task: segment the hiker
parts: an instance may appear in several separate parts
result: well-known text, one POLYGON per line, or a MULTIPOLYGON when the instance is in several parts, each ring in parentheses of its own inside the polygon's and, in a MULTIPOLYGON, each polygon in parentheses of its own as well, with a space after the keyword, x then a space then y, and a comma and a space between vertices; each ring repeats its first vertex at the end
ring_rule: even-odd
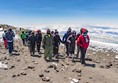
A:
POLYGON ((40 49, 42 40, 42 35, 41 30, 37 30, 36 33, 36 39, 37 49, 38 53, 40 53, 40 49))
MULTIPOLYGON (((77 45, 77 51, 76 58, 79 58, 80 48, 80 46, 76 43, 77 45)), ((82 32, 82 28, 81 27, 80 31, 76 36, 76 42, 77 40, 79 36, 80 36, 82 32)))
POLYGON ((22 33, 20 35, 21 38, 24 46, 26 45, 26 34, 23 30, 22 33))
POLYGON ((44 54, 44 58, 47 62, 47 56, 49 59, 50 62, 52 60, 53 50, 53 37, 50 32, 50 29, 47 29, 47 33, 48 34, 44 35, 43 42, 44 54))
POLYGON ((31 56, 34 56, 35 52, 35 47, 36 41, 36 37, 34 32, 31 32, 31 34, 28 39, 28 41, 30 53, 31 56))
POLYGON ((13 45, 14 39, 13 38, 15 37, 15 33, 11 30, 13 29, 10 29, 6 32, 5 37, 7 41, 9 51, 9 55, 12 55, 12 52, 14 48, 13 45))
POLYGON ((5 48, 7 49, 7 40, 5 36, 5 35, 7 31, 8 30, 4 30, 4 33, 2 35, 5 48))
POLYGON ((73 59, 74 61, 75 54, 74 56, 75 51, 75 47, 76 35, 76 31, 73 31, 72 33, 67 39, 69 50, 69 55, 70 53, 69 57, 70 55, 73 59))
POLYGON ((65 34, 64 35, 62 40, 66 47, 66 52, 67 56, 69 56, 69 52, 67 39, 71 34, 71 28, 69 26, 69 28, 65 34))
POLYGON ((77 43, 80 47, 81 52, 81 56, 80 61, 81 59, 81 64, 85 65, 86 63, 85 64, 85 59, 86 51, 89 45, 90 40, 88 35, 86 34, 88 33, 87 29, 83 28, 82 29, 82 34, 78 37, 77 42, 77 43))
POLYGON ((60 42, 62 42, 57 30, 55 30, 54 40, 53 49, 53 50, 54 57, 55 55, 57 59, 58 58, 58 54, 60 42))

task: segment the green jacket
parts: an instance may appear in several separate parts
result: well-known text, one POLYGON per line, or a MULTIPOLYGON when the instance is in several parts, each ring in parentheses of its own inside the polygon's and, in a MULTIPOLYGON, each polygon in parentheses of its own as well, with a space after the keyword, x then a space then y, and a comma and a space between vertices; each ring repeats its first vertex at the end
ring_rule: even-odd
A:
POLYGON ((21 33, 20 35, 21 39, 25 39, 26 37, 26 33, 21 33))
POLYGON ((47 33, 44 37, 43 41, 43 45, 46 46, 53 46, 53 36, 49 34, 49 36, 47 33))

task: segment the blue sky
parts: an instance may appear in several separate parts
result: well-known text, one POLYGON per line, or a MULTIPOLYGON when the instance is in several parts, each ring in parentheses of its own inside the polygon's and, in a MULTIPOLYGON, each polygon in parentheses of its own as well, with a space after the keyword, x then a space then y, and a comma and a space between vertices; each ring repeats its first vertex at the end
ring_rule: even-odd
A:
POLYGON ((118 0, 0 0, 0 23, 16 25, 20 25, 35 24, 35 25, 40 24, 60 24, 64 23, 69 24, 73 23, 76 24, 113 24, 117 24, 118 20, 118 0))

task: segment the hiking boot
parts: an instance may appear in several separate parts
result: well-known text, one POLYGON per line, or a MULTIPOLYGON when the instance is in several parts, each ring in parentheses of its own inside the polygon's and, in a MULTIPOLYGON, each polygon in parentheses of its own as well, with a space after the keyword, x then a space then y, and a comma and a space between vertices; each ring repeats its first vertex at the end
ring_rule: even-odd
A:
POLYGON ((59 59, 58 55, 54 58, 59 59))
POLYGON ((33 52, 33 57, 35 53, 36 52, 33 52))
POLYGON ((49 62, 52 62, 54 60, 51 58, 49 58, 49 62))
POLYGON ((69 54, 69 58, 73 58, 73 54, 69 54))
POLYGON ((74 59, 75 58, 75 54, 72 54, 72 58, 74 59))
POLYGON ((45 56, 44 58, 45 62, 47 59, 45 56))
POLYGON ((32 56, 32 53, 30 53, 30 56, 32 56))

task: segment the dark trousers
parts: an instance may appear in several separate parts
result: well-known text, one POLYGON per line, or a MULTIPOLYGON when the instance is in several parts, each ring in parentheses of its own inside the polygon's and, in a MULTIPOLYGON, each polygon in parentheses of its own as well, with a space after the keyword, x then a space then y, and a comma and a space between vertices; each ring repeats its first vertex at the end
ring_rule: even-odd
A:
POLYGON ((75 45, 68 43, 68 49, 70 54, 74 54, 75 52, 75 45))
POLYGON ((29 49, 30 47, 30 53, 34 55, 35 51, 35 43, 30 43, 29 49))
POLYGON ((9 53, 12 53, 13 49, 13 42, 7 42, 9 51, 9 53))
POLYGON ((80 61, 81 59, 81 64, 85 64, 85 61, 86 49, 85 49, 81 47, 80 48, 81 52, 81 56, 80 61))
POLYGON ((66 48, 66 53, 68 57, 69 55, 69 45, 67 41, 65 44, 66 48))
POLYGON ((37 42, 37 51, 40 52, 41 42, 37 42))
POLYGON ((22 39, 23 45, 26 45, 26 39, 22 39))
POLYGON ((54 55, 58 54, 59 48, 59 46, 58 45, 54 45, 53 48, 53 53, 54 55))

